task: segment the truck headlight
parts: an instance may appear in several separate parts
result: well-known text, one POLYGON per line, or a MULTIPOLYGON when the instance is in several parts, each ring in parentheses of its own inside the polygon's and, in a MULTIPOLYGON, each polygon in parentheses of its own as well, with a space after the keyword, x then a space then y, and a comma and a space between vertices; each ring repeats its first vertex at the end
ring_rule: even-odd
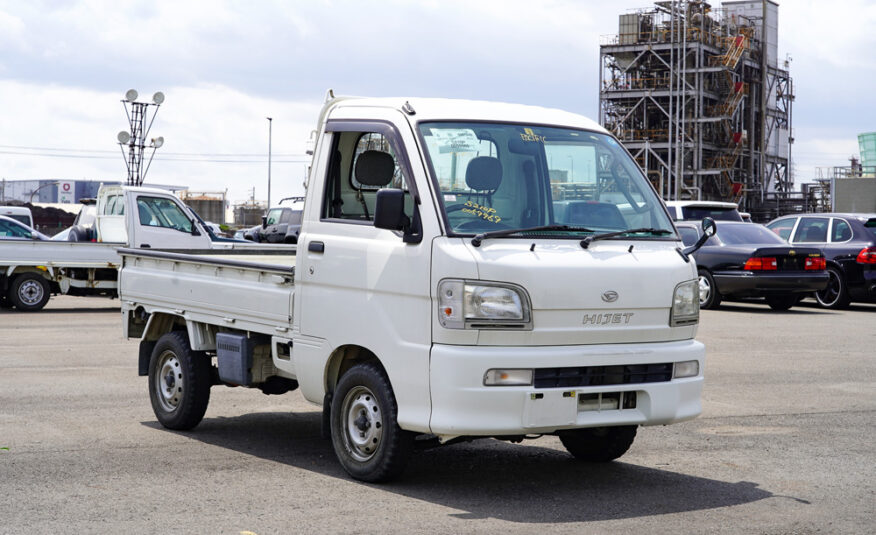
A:
POLYGON ((438 284, 438 310, 439 320, 442 326, 453 329, 482 329, 487 328, 531 330, 531 317, 529 296, 523 288, 512 284, 452 279, 445 279, 438 284))
POLYGON ((699 313, 699 288, 697 279, 678 284, 675 288, 672 303, 670 318, 670 326, 674 327, 694 324, 698 323, 699 313))

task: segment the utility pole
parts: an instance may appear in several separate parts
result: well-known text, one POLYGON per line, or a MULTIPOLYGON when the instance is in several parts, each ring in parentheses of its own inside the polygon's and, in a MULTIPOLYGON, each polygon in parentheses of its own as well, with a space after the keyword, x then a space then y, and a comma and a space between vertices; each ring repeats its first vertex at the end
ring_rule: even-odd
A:
POLYGON ((272 131, 272 117, 267 117, 269 124, 269 134, 268 157, 268 174, 267 197, 267 210, 269 211, 271 207, 271 153, 272 131))

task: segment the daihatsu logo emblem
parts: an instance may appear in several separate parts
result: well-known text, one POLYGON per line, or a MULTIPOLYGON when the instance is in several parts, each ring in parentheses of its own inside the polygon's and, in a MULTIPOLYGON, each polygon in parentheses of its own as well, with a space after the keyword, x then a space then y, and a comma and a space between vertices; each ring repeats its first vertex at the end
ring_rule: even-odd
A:
POLYGON ((601 299, 605 302, 609 303, 614 302, 618 299, 618 292, 614 291, 609 290, 611 291, 607 291, 602 294, 601 299))

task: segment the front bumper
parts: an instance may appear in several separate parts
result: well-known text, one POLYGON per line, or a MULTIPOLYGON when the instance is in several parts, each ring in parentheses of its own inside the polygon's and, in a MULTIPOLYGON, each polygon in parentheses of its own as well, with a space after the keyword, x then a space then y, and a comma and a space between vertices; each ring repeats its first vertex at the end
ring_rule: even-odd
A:
POLYGON ((432 345, 430 365, 430 386, 432 398, 431 432, 438 435, 453 436, 492 436, 549 433, 562 429, 624 425, 661 425, 692 419, 700 414, 705 352, 703 345, 694 339, 676 342, 571 346, 500 347, 432 345), (699 361, 699 376, 662 382, 538 388, 531 386, 483 386, 484 374, 489 369, 569 368, 670 363, 693 360, 699 361), (594 407, 593 398, 600 393, 609 398, 623 392, 623 399, 635 399, 635 406, 626 408, 594 407))
POLYGON ((713 276, 719 292, 723 295, 731 296, 752 297, 798 293, 806 293, 823 290, 827 286, 829 277, 826 271, 815 272, 804 274, 798 273, 738 271, 734 272, 714 272, 713 276))

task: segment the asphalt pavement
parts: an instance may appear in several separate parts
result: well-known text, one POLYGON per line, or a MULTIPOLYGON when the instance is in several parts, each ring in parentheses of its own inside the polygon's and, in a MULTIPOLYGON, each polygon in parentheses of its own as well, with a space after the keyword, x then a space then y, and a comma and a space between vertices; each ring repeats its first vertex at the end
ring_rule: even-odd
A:
POLYGON ((845 311, 827 311, 808 304, 777 313, 762 304, 726 303, 720 310, 702 312, 698 338, 708 347, 703 416, 674 426, 641 428, 631 450, 615 463, 592 465, 575 462, 553 436, 516 444, 483 440, 417 452, 399 482, 373 486, 349 479, 336 461, 330 443, 320 438, 320 411, 295 392, 277 397, 242 388, 214 387, 205 420, 192 432, 172 432, 161 427, 153 417, 144 377, 137 377, 137 342, 123 340, 118 301, 98 298, 54 297, 43 312, 27 314, 0 309, 0 534, 79 533, 173 534, 380 533, 791 533, 872 533, 876 524, 876 351, 876 306, 860 305, 845 311))

